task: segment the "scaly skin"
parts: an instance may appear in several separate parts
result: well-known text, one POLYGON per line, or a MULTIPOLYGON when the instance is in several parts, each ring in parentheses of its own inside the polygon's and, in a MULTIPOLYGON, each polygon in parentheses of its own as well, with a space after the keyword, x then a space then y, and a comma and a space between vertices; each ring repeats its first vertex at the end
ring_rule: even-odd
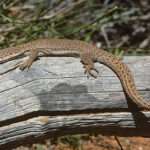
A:
POLYGON ((97 77, 90 71, 95 70, 93 71, 99 72, 95 69, 94 64, 94 62, 98 62, 103 64, 109 67, 112 71, 116 73, 120 80, 122 84, 124 90, 130 99, 136 104, 139 109, 146 110, 150 110, 150 104, 145 101, 144 100, 139 94, 136 88, 132 74, 128 67, 117 58, 111 54, 103 50, 99 49, 92 45, 85 42, 76 40, 60 39, 40 39, 31 42, 14 47, 7 48, 0 51, 0 63, 3 63, 12 59, 14 59, 18 56, 23 54, 27 52, 31 52, 30 53, 29 59, 25 62, 22 63, 17 66, 21 69, 30 68, 30 67, 34 61, 38 56, 39 52, 41 52, 45 55, 48 55, 52 57, 55 56, 64 56, 69 57, 67 56, 76 57, 80 57, 85 69, 85 73, 87 73, 94 77, 97 77))

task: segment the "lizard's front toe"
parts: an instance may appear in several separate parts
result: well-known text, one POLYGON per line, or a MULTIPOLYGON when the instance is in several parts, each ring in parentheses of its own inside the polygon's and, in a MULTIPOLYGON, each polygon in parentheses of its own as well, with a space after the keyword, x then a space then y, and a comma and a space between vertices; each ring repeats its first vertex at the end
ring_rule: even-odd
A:
POLYGON ((22 62, 24 63, 20 63, 18 66, 20 70, 30 69, 28 68, 30 68, 32 64, 31 64, 28 62, 22 62))

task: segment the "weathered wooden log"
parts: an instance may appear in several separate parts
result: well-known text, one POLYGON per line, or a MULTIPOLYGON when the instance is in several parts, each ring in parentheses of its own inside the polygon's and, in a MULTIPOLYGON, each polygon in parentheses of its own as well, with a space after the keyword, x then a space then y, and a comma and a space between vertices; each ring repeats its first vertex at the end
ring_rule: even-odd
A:
MULTIPOLYGON (((134 136, 141 136, 150 137, 150 112, 141 112, 135 109, 134 106, 126 97, 121 86, 120 82, 115 74, 106 66, 96 63, 96 67, 100 72, 97 79, 89 78, 89 79, 83 74, 84 70, 78 59, 72 58, 45 57, 35 62, 29 70, 21 71, 18 69, 11 71, 0 76, 0 148, 2 148, 13 145, 18 145, 27 142, 35 141, 44 137, 58 136, 62 135, 92 132, 102 133, 107 135, 134 136)), ((140 57, 134 56, 124 57, 124 62, 129 66, 133 73, 137 87, 140 93, 147 101, 150 100, 150 56, 140 57)), ((12 67, 20 60, 15 60, 0 65, 0 74, 12 67)))

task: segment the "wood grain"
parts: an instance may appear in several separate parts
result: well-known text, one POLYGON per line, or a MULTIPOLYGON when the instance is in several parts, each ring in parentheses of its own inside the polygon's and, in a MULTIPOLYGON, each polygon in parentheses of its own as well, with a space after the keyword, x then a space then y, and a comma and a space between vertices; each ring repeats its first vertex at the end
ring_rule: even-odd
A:
MULTIPOLYGON (((27 139, 37 140, 37 139, 47 135, 57 135, 72 134, 90 132, 98 132, 105 134, 116 134, 124 136, 131 136, 135 135, 139 136, 150 136, 150 132, 145 132, 150 129, 149 120, 150 122, 150 112, 145 112, 133 111, 133 107, 126 98, 121 86, 120 82, 114 73, 110 69, 103 65, 99 64, 95 64, 100 73, 99 74, 97 79, 87 78, 81 65, 79 59, 71 58, 50 58, 42 58, 34 63, 32 67, 27 71, 21 71, 17 69, 0 76, 0 143, 1 147, 13 143, 18 143, 27 141, 27 139), (43 119, 38 119, 41 115, 43 119)), ((133 73, 137 87, 140 93, 145 99, 150 101, 150 56, 140 57, 136 56, 124 57, 124 62, 129 66, 133 73)), ((0 73, 4 72, 20 60, 14 60, 0 65, 0 73)))

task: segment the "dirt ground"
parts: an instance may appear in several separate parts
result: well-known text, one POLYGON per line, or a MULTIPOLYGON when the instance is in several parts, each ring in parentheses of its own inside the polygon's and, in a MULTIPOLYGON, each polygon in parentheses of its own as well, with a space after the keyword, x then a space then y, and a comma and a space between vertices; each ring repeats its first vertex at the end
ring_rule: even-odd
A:
POLYGON ((89 136, 85 138, 82 138, 80 139, 78 144, 69 143, 65 141, 60 141, 56 144, 52 144, 51 145, 50 140, 46 140, 44 144, 34 144, 30 147, 25 147, 21 146, 13 150, 148 150, 150 149, 150 138, 136 137, 117 137, 119 141, 119 143, 118 143, 114 136, 105 136, 99 135, 97 136, 89 136), (120 142, 122 149, 121 148, 119 145, 120 142))

